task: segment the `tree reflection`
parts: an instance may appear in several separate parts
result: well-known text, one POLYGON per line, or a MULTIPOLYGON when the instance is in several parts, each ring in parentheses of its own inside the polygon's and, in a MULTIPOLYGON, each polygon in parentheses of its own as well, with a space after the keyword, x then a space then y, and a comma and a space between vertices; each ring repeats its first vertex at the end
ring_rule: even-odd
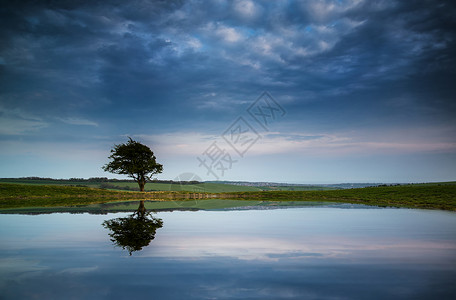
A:
POLYGON ((127 250, 131 256, 133 251, 140 251, 143 247, 148 246, 155 237, 156 230, 162 227, 163 223, 161 219, 152 217, 149 212, 147 213, 144 205, 144 201, 141 201, 137 211, 133 214, 127 217, 111 219, 104 221, 102 226, 110 230, 109 236, 111 237, 111 240, 115 245, 127 250))

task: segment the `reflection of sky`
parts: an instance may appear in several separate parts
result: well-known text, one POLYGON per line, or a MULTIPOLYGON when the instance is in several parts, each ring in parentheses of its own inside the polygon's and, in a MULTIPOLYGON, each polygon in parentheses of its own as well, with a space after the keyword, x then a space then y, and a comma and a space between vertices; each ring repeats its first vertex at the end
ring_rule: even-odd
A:
POLYGON ((307 208, 260 211, 199 212, 165 212, 155 215, 163 219, 164 225, 149 246, 129 257, 127 252, 112 245, 105 229, 100 225, 104 220, 126 214, 98 215, 77 215, 59 214, 34 216, 0 215, 0 291, 4 299, 49 298, 119 299, 150 296, 159 299, 277 299, 388 298, 418 299, 451 297, 456 295, 456 215, 448 212, 398 209, 362 209, 307 208))

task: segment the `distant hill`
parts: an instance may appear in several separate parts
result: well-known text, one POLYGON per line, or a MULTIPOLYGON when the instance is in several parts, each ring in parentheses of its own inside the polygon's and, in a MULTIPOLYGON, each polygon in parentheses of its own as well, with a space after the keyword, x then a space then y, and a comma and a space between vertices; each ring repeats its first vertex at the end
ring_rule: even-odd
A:
POLYGON ((228 184, 242 186, 247 186, 260 187, 265 190, 269 190, 266 188, 271 188, 273 189, 278 187, 283 188, 287 188, 287 190, 315 190, 336 189, 359 188, 374 186, 383 185, 383 183, 349 183, 327 184, 300 184, 288 183, 266 182, 259 182, 237 181, 207 181, 205 182, 228 184))

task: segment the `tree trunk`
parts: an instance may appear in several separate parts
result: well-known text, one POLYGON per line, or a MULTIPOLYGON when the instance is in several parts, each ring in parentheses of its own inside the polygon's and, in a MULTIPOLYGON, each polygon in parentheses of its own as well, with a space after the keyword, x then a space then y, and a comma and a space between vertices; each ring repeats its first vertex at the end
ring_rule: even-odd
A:
POLYGON ((141 192, 144 192, 145 182, 145 180, 143 179, 138 179, 138 181, 139 187, 141 192))

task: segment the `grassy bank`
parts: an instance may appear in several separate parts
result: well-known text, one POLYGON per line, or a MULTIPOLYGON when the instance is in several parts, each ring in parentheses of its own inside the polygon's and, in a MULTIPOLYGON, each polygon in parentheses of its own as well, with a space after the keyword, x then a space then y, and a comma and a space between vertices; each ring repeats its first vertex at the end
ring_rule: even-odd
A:
POLYGON ((340 202, 349 203, 356 203, 379 206, 437 209, 456 211, 456 182, 451 182, 447 183, 413 184, 407 185, 385 186, 338 190, 293 192, 294 191, 281 191, 262 193, 242 193, 246 198, 257 197, 263 200, 269 199, 287 201, 285 200, 320 201, 340 202))
POLYGON ((170 198, 184 196, 190 197, 192 195, 188 193, 158 192, 153 192, 145 193, 107 190, 94 188, 53 185, 34 185, 14 184, 0 183, 0 209, 12 208, 35 207, 77 206, 116 201, 170 198))
MULTIPOLYGON (((168 192, 145 192, 147 193, 106 190, 93 188, 52 185, 29 185, 0 183, 0 209, 27 208, 40 207, 75 206, 132 200, 179 201, 186 201, 194 199, 213 199, 213 198, 248 201, 300 201, 353 203, 382 206, 439 209, 456 211, 456 182, 449 183, 404 185, 396 186, 369 187, 354 189, 319 191, 257 191, 214 193, 168 192)), ((240 201, 239 206, 244 205, 240 201)))

